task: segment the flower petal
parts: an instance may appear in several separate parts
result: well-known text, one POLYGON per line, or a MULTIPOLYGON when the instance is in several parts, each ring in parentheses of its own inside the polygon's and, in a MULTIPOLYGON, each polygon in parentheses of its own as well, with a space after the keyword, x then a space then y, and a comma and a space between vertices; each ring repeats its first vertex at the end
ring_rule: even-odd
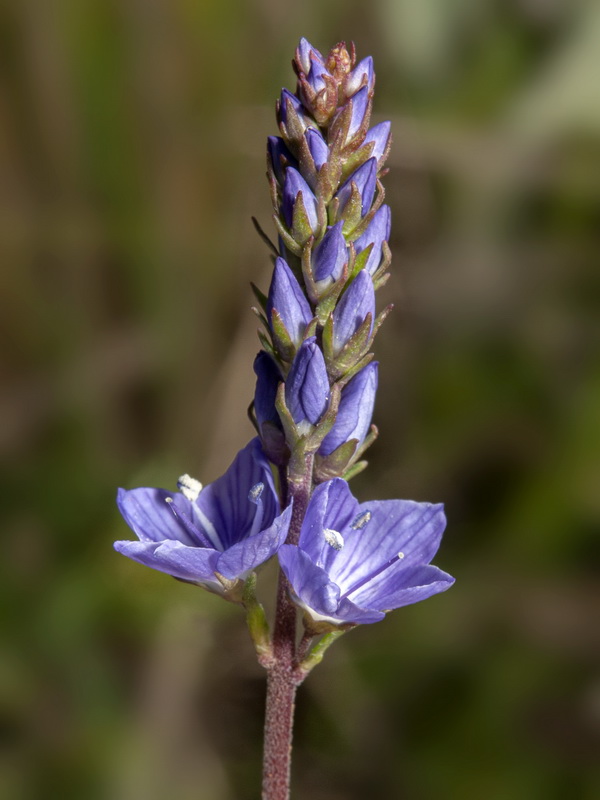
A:
POLYGON ((330 576, 340 587, 344 594, 350 593, 353 587, 381 570, 389 561, 402 552, 402 561, 405 567, 428 564, 437 550, 446 524, 442 505, 402 500, 387 500, 361 504, 358 513, 370 512, 370 519, 366 525, 358 529, 345 530, 345 544, 331 565, 330 576))
POLYGON ((299 546, 311 558, 314 563, 327 568, 332 558, 336 556, 336 551, 328 544, 324 536, 324 530, 331 529, 341 532, 347 528, 356 517, 359 509, 359 504, 352 494, 348 483, 340 478, 336 478, 318 485, 314 491, 302 526, 299 542, 299 546))
POLYGON ((290 504, 273 522, 269 527, 257 534, 248 537, 233 545, 218 558, 217 571, 228 579, 243 578, 251 571, 272 557, 284 543, 288 533, 292 510, 292 506, 290 504))
POLYGON ((222 549, 226 550, 250 534, 255 517, 258 512, 258 506, 249 499, 249 491, 260 482, 265 486, 261 496, 263 511, 262 529, 268 527, 280 511, 271 471, 263 452, 258 438, 254 438, 246 447, 239 452, 225 474, 203 489, 195 504, 196 517, 194 521, 198 524, 207 519, 215 529, 222 544, 222 549))
POLYGON ((201 583, 213 589, 219 590, 220 585, 214 574, 215 569, 219 555, 218 551, 206 548, 189 547, 177 541, 168 540, 163 542, 141 542, 119 541, 114 543, 115 550, 141 564, 166 573, 183 580, 201 583))
POLYGON ((295 545, 284 545, 279 549, 278 556, 281 567, 302 607, 319 615, 327 617, 336 613, 340 597, 340 590, 329 578, 326 572, 315 564, 305 552, 295 545))
POLYGON ((354 603, 374 609, 385 611, 391 610, 426 599, 435 594, 445 591, 455 582, 453 577, 432 565, 416 565, 412 567, 405 565, 402 561, 398 561, 391 567, 353 593, 349 597, 354 603))
POLYGON ((331 454, 338 446, 355 437, 361 445, 369 430, 373 413, 378 377, 378 362, 371 362, 349 381, 342 391, 341 398, 335 422, 332 429, 322 442, 319 452, 324 455, 331 454))
POLYGON ((174 540, 190 546, 201 546, 200 540, 194 540, 174 515, 167 500, 177 501, 187 507, 187 513, 191 516, 191 504, 180 495, 162 489, 142 487, 131 490, 119 489, 117 495, 117 504, 122 515, 129 526, 142 542, 160 542, 166 540, 174 540))

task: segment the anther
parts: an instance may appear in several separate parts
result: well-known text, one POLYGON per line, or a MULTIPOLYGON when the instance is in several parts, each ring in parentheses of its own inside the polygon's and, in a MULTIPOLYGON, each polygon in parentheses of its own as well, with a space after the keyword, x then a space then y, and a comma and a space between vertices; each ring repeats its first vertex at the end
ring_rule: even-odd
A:
POLYGON ((256 503, 262 495, 264 488, 264 483, 258 482, 251 488, 248 495, 248 499, 253 502, 256 503))
POLYGON ((177 487, 186 498, 191 502, 195 502, 197 499, 203 487, 200 481, 191 477, 187 474, 180 476, 177 482, 177 487))
POLYGON ((366 510, 357 516, 351 525, 351 528, 355 530, 359 530, 365 527, 365 526, 370 520, 372 515, 370 511, 366 510))
POLYGON ((326 542, 330 546, 337 551, 341 550, 344 545, 344 540, 340 533, 332 529, 324 529, 323 534, 326 542))
POLYGON ((403 552, 399 552, 397 555, 398 559, 401 560, 405 557, 405 554, 403 552))

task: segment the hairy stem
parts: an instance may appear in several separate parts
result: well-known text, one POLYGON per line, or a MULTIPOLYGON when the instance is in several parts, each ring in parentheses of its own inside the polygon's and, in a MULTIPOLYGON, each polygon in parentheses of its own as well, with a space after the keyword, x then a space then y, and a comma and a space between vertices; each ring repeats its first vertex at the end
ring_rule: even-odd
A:
MULTIPOLYGON (((289 598, 287 580, 281 571, 278 586, 277 603, 273 636, 273 664, 268 668, 265 722, 262 796, 263 800, 288 800, 289 796, 292 738, 295 695, 298 682, 295 672, 296 652, 296 608, 289 598)), ((312 491, 312 477, 314 456, 305 456, 302 470, 288 475, 287 487, 289 498, 294 503, 287 543, 297 544, 302 524, 312 491)))

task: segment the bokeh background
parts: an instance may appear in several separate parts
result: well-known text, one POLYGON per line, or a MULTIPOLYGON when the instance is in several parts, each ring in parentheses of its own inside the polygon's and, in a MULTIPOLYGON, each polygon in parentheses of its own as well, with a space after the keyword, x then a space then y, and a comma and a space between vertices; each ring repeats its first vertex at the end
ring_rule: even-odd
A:
MULTIPOLYGON (((290 59, 300 34, 324 51, 341 39, 356 40, 360 56, 375 55, 378 78, 374 120, 393 119, 394 144, 386 186, 393 213, 393 276, 380 298, 397 306, 377 340, 381 389, 375 418, 382 435, 371 451, 371 467, 352 484, 360 499, 400 497, 446 502, 449 526, 437 563, 458 578, 452 591, 344 636, 299 692, 293 797, 315 800, 387 799, 591 800, 600 796, 600 588, 598 582, 600 488, 600 3, 590 0, 305 0, 297 3, 259 0, 8 0, 0 5, 0 324, 2 352, 0 411, 2 653, 0 659, 0 796, 9 800, 251 800, 258 797, 264 682, 237 607, 115 555, 110 543, 129 534, 114 508, 116 486, 168 485, 185 470, 207 482, 218 476, 252 434, 245 412, 253 390, 252 358, 257 349, 249 280, 266 288, 270 261, 249 220, 253 214, 270 230, 264 137, 275 131, 273 104, 283 84, 294 88, 290 59)), ((268 604, 274 576, 267 569, 262 591, 268 604)))

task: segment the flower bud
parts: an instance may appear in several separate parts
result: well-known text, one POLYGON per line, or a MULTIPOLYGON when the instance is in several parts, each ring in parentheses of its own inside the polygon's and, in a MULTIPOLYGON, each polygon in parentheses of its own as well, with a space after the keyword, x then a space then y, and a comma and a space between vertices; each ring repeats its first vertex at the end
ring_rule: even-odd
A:
POLYGON ((370 275, 374 274, 381 263, 383 242, 389 240, 391 227, 391 214, 390 207, 386 205, 382 205, 374 215, 366 229, 354 243, 357 256, 367 247, 371 244, 374 244, 363 267, 370 275))
POLYGON ((328 455, 350 439, 357 439, 360 447, 369 431, 374 406, 378 380, 378 362, 371 362, 350 380, 341 392, 341 398, 335 422, 332 429, 323 441, 319 450, 320 455, 328 455))
POLYGON ((368 56, 359 63, 349 74, 346 80, 345 91, 347 97, 353 96, 361 87, 363 83, 368 93, 374 89, 375 77, 373 61, 372 56, 368 56))
POLYGON ((309 123, 306 117, 306 110, 300 100, 288 90, 284 88, 281 93, 278 105, 278 118, 280 123, 289 128, 291 123, 295 126, 297 124, 302 131, 306 129, 309 123))
POLYGON ((312 255, 312 264, 313 276, 317 287, 320 291, 324 291, 341 277, 344 266, 348 260, 348 254, 345 239, 342 232, 343 220, 328 228, 320 243, 314 249, 312 255))
POLYGON ((372 330, 375 313, 375 293, 372 281, 368 272, 363 269, 357 275, 342 296, 333 313, 333 351, 336 356, 366 320, 367 314, 371 314, 370 334, 372 330))
POLYGON ((309 224, 313 232, 316 232, 318 228, 317 207, 317 201, 312 191, 298 170, 290 166, 286 171, 283 192, 282 205, 284 218, 289 228, 291 228, 294 220, 294 212, 299 192, 300 193, 309 224))
POLYGON ((337 195, 340 205, 340 211, 339 213, 343 215, 352 194, 352 184, 356 185, 361 201, 361 205, 360 216, 363 217, 367 214, 371 207, 375 193, 377 177, 377 160, 371 157, 354 172, 349 177, 338 191, 337 195))
POLYGON ((278 257, 275 262, 274 270, 266 304, 267 319, 275 338, 277 338, 277 322, 273 318, 273 311, 277 312, 280 322, 285 326, 285 332, 296 349, 300 344, 306 328, 313 316, 310 306, 296 278, 283 258, 278 257))
POLYGON ((379 166, 381 161, 387 154, 388 147, 390 136, 391 124, 388 120, 373 126, 367 133, 363 145, 373 142, 374 146, 370 157, 376 158, 379 166))
POLYGON ((295 59, 295 63, 298 70, 303 72, 308 76, 313 61, 318 61, 323 67, 324 63, 324 59, 320 52, 310 44, 306 38, 302 37, 296 50, 295 59))
POLYGON ((262 426, 266 421, 280 428, 281 424, 276 408, 275 402, 278 386, 282 379, 278 368, 271 356, 261 350, 256 357, 254 363, 254 371, 257 377, 254 399, 254 410, 259 430, 262 431, 262 426))
POLYGON ((305 133, 305 137, 309 150, 317 171, 327 162, 329 154, 329 149, 322 135, 315 128, 308 128, 305 133))
POLYGON ((321 419, 328 405, 330 389, 326 367, 323 355, 316 342, 316 337, 310 337, 302 343, 296 354, 285 384, 285 396, 286 404, 296 424, 306 421, 314 426, 321 419))
POLYGON ((285 174, 285 167, 290 166, 297 167, 298 163, 289 150, 281 137, 269 136, 267 148, 271 165, 276 178, 279 183, 283 185, 285 174))

